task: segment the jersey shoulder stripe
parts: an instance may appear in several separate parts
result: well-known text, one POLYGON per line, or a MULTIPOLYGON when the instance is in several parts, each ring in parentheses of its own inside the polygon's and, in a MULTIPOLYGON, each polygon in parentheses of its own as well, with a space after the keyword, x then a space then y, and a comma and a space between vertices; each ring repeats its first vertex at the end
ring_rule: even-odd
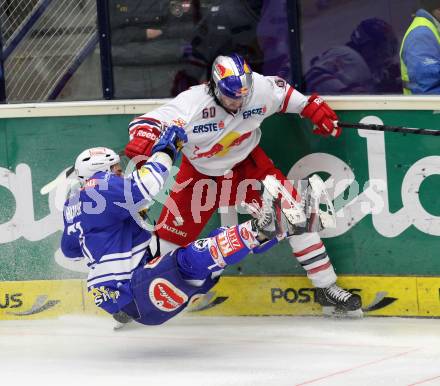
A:
POLYGON ((289 85, 288 88, 288 90, 283 102, 282 107, 280 111, 281 113, 285 113, 287 109, 289 102, 289 101, 294 90, 294 88, 289 85))
POLYGON ((148 129, 156 129, 160 131, 161 131, 163 126, 161 122, 155 119, 151 118, 147 117, 149 118, 135 118, 128 126, 129 135, 131 140, 137 130, 148 129))
POLYGON ((146 116, 141 116, 134 118, 132 122, 129 124, 129 128, 134 125, 139 124, 144 124, 159 128, 161 127, 161 123, 160 121, 156 119, 145 115, 146 116))

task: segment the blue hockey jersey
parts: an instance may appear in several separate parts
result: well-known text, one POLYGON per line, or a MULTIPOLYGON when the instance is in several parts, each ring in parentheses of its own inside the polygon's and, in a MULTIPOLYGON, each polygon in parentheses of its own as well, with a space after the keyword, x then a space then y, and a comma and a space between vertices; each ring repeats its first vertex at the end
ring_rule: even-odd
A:
POLYGON ((138 212, 152 201, 154 196, 162 189, 171 165, 171 159, 162 153, 157 153, 164 155, 151 162, 147 162, 143 167, 124 178, 111 173, 98 172, 89 179, 80 190, 73 193, 66 202, 63 210, 64 230, 61 242, 61 249, 67 258, 85 258, 89 267, 87 286, 94 296, 96 305, 113 314, 132 301, 132 295, 129 284, 132 274, 147 253, 152 234, 144 228, 138 212))

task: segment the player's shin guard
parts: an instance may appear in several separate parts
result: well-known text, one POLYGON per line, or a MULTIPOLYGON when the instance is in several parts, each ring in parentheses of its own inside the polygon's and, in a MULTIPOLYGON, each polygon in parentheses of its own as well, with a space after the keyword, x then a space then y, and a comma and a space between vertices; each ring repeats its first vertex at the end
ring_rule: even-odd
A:
POLYGON ((300 235, 296 235, 289 237, 289 242, 292 248, 294 256, 305 270, 309 279, 310 279, 314 286, 322 288, 327 287, 335 283, 337 278, 332 265, 328 256, 324 245, 317 233, 305 233, 300 235))
POLYGON ((290 237, 289 241, 292 247, 294 255, 299 262, 306 271, 308 277, 316 288, 318 301, 322 306, 324 315, 336 316, 340 315, 347 316, 358 317, 362 316, 361 303, 360 295, 352 294, 336 285, 337 278, 323 243, 317 233, 305 233, 303 234, 290 237))

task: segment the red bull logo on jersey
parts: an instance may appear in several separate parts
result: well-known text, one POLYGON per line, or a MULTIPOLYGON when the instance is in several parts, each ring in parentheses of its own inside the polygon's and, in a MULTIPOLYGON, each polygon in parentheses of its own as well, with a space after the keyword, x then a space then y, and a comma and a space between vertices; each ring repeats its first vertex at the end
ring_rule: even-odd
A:
POLYGON ((232 147, 240 146, 243 142, 251 136, 252 132, 248 132, 241 135, 237 132, 231 132, 226 135, 217 143, 209 150, 204 152, 199 150, 201 149, 197 146, 195 146, 195 149, 191 158, 191 160, 203 158, 222 157, 226 156, 229 152, 232 147))
POLYGON ((149 290, 149 297, 153 305, 162 311, 168 312, 172 312, 176 310, 188 301, 188 296, 182 291, 173 284, 167 280, 162 278, 157 278, 150 283, 149 290))
POLYGON ((263 106, 263 107, 251 109, 243 112, 243 119, 247 119, 253 116, 254 115, 263 115, 266 113, 267 109, 266 105, 263 106))

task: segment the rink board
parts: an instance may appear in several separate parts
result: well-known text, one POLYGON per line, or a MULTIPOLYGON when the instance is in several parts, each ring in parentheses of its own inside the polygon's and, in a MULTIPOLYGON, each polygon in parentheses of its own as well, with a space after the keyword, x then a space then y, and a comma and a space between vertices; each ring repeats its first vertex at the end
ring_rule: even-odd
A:
MULTIPOLYGON (((222 278, 217 286, 209 294, 195 302, 188 311, 186 315, 232 316, 245 315, 251 316, 266 315, 320 315, 321 309, 315 298, 315 291, 305 277, 297 276, 230 276, 222 278)), ((403 316, 440 317, 440 277, 421 277, 341 276, 339 282, 341 286, 362 296, 365 314, 375 316, 403 316)), ((41 319, 52 318, 67 314, 106 314, 95 306, 85 287, 85 281, 76 279, 70 280, 23 281, 0 282, 0 319, 41 319)))
MULTIPOLYGON (((317 172, 328 182, 331 196, 335 203, 337 227, 320 232, 337 274, 363 276, 440 276, 438 249, 440 233, 440 200, 436 200, 440 186, 440 170, 439 137, 346 129, 338 139, 320 137, 313 134, 309 122, 291 114, 276 114, 263 122, 261 145, 280 170, 294 181, 317 172)), ((0 215, 0 277, 5 281, 83 279, 84 275, 59 264, 57 259, 63 226, 61 210, 66 193, 62 186, 44 196, 39 190, 69 167, 79 152, 92 146, 108 146, 120 152, 127 142, 127 125, 134 116, 146 112, 163 104, 165 100, 147 101, 110 101, 8 105, 0 106, 0 215)), ((434 129, 440 129, 440 97, 349 96, 328 98, 329 103, 337 110, 341 121, 377 123, 434 129)), ((263 258, 248 258, 226 270, 228 275, 265 276, 304 275, 304 270, 292 256, 289 244, 284 242, 267 252, 263 258)), ((231 210, 226 214, 215 214, 204 231, 204 236, 219 224, 230 225, 245 219, 231 210)), ((151 211, 151 217, 156 220, 162 205, 156 202, 151 211)))

